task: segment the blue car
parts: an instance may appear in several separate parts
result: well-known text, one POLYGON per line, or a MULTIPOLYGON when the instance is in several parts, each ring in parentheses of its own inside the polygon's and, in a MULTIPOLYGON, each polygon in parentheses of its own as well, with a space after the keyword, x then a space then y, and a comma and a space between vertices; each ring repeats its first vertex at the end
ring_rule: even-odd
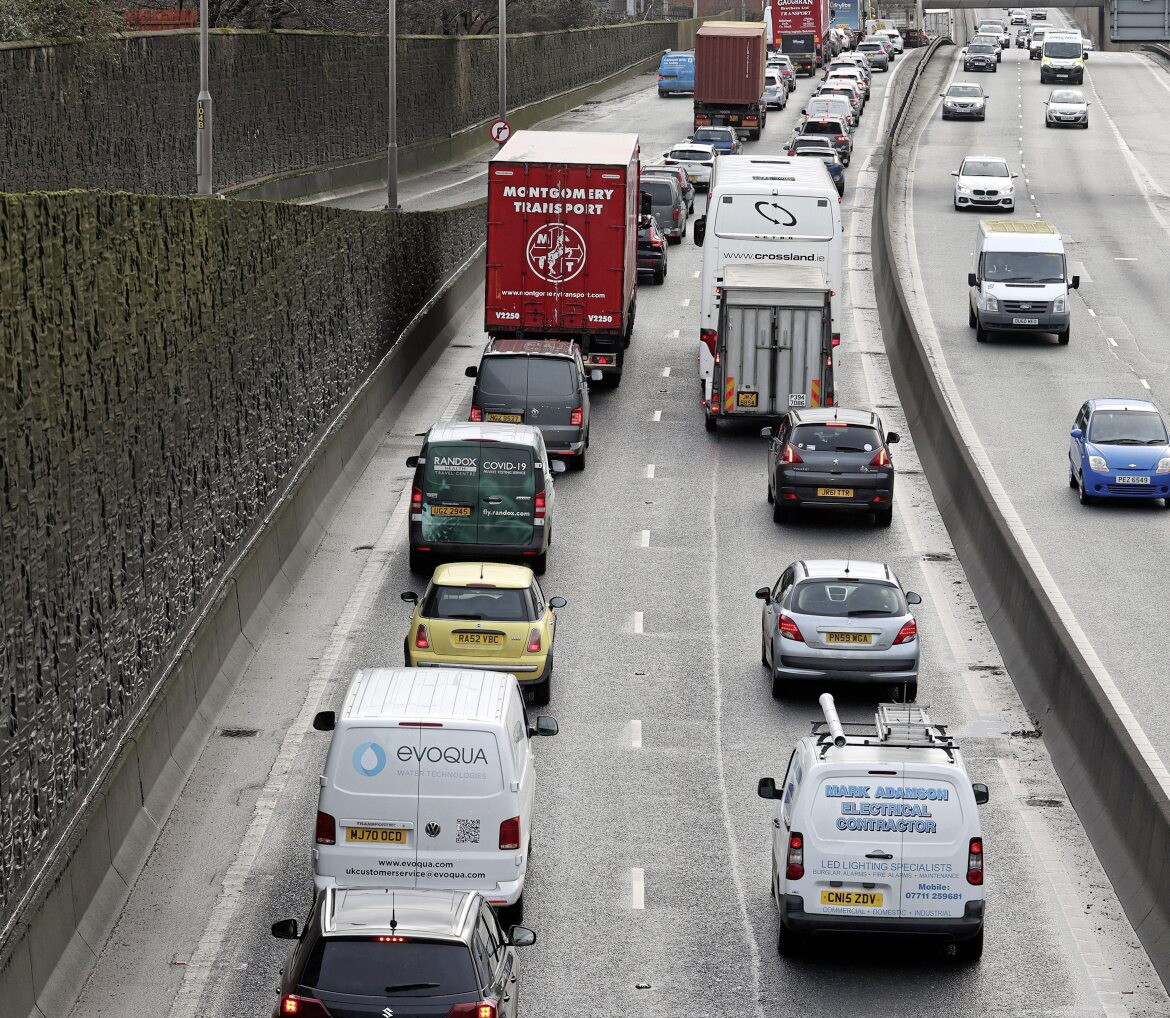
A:
POLYGON ((1080 409, 1070 433, 1069 460, 1069 486, 1079 491, 1081 504, 1089 505, 1097 499, 1145 500, 1162 498, 1164 507, 1170 509, 1170 436, 1158 408, 1149 401, 1118 398, 1101 398, 1088 400, 1080 409))
POLYGON ((735 128, 718 126, 720 127, 701 127, 696 129, 694 133, 688 140, 712 145, 720 155, 738 155, 743 153, 743 145, 735 128))
POLYGON ((695 85, 695 59, 693 51, 666 51, 660 61, 658 72, 658 95, 664 97, 671 94, 693 92, 695 85))

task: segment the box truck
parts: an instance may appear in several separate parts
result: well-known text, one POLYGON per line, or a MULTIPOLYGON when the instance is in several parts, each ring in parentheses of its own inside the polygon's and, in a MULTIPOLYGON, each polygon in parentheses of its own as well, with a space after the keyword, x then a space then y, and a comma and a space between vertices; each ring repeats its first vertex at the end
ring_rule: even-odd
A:
POLYGON ((831 406, 834 400, 831 291, 823 269, 804 265, 747 264, 726 266, 720 291, 716 355, 713 370, 713 396, 705 410, 706 430, 714 431, 720 419, 755 418, 776 421, 792 408, 831 406))
POLYGON ((812 56, 812 66, 807 73, 813 74, 816 67, 831 59, 832 54, 829 40, 830 16, 829 0, 772 0, 772 22, 774 45, 790 56, 802 71, 807 65, 807 57, 812 56))
POLYGON ((766 65, 765 24, 759 23, 710 21, 703 25, 696 34, 695 53, 694 125, 696 129, 708 126, 734 127, 741 137, 758 140, 766 122, 766 104, 763 97, 766 65))
POLYGON ((490 161, 487 224, 485 331, 494 338, 541 339, 573 339, 579 344, 587 370, 597 368, 616 385, 620 380, 625 349, 631 341, 636 309, 636 255, 640 160, 637 134, 517 131, 490 161))

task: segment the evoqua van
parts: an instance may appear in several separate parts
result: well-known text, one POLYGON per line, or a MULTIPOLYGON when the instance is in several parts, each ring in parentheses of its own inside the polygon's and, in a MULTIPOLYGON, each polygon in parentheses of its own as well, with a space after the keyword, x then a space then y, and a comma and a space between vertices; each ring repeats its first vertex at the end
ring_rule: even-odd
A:
POLYGON ((314 729, 333 732, 320 785, 313 852, 315 887, 370 886, 479 891, 501 912, 503 925, 520 922, 536 783, 531 737, 557 735, 557 721, 544 715, 530 725, 515 676, 495 672, 451 669, 376 668, 359 671, 349 685, 340 712, 323 711, 314 718, 314 729))
POLYGON ((567 469, 561 460, 550 461, 541 431, 529 425, 475 423, 433 425, 426 434, 420 455, 407 458, 406 465, 415 469, 411 495, 409 533, 411 571, 429 573, 434 562, 465 558, 483 559, 516 558, 541 575, 545 570, 551 534, 555 496, 552 476, 567 469))
POLYGON ((1062 236, 1051 223, 1035 220, 982 220, 979 225, 971 271, 968 275, 969 297, 969 325, 975 329, 977 342, 986 342, 990 332, 1035 331, 1054 333, 1060 345, 1069 343, 1071 314, 1069 291, 1079 287, 1079 275, 1069 277, 1062 236))
POLYGON ((982 955, 984 923, 984 846, 977 806, 989 800, 986 785, 970 782, 956 741, 916 705, 880 704, 873 724, 839 722, 831 695, 819 698, 826 719, 796 745, 782 781, 760 778, 758 795, 773 802, 771 887, 778 910, 778 952, 785 957, 797 954, 815 933, 909 934, 954 943, 960 961, 977 961, 982 955))

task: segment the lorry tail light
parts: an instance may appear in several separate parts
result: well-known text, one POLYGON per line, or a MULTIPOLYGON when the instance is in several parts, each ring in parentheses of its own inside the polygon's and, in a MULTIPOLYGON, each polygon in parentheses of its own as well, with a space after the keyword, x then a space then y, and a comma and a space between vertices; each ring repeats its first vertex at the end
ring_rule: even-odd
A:
POLYGON ((502 821, 499 828, 499 850, 515 850, 520 848, 520 817, 516 816, 502 821))
POLYGON ((916 620, 911 618, 900 629, 893 642, 894 645, 902 645, 914 641, 917 636, 917 627, 916 620))
POLYGON ((498 1013, 496 1005, 491 1002, 473 1002, 454 1005, 447 1013, 446 1018, 497 1018, 498 1013))
POLYGON ((422 493, 420 487, 414 486, 411 493, 411 513, 421 513, 423 508, 422 501, 422 493))
POLYGON ((581 426, 583 423, 583 407, 576 407, 571 410, 570 419, 570 426, 581 426))
POLYGON ((482 408, 473 404, 470 409, 470 416, 469 418, 470 422, 483 422, 483 417, 482 408))
POLYGON ((785 874, 787 879, 794 880, 800 879, 804 876, 803 853, 803 837, 801 833, 791 832, 789 838, 785 874))
POLYGON ((781 462, 790 464, 803 463, 803 460, 792 444, 788 443, 785 448, 781 458, 781 462))
POLYGON ((547 505, 545 492, 542 490, 536 493, 534 501, 534 519, 544 519, 547 505))
POLYGON ((541 636, 539 628, 533 627, 530 631, 529 638, 527 644, 527 652, 532 653, 539 653, 542 648, 541 636))
POLYGON ((420 623, 417 628, 414 642, 415 648, 424 650, 430 649, 429 636, 425 623, 420 623))
POLYGON ((870 462, 869 466, 881 467, 888 466, 891 462, 891 458, 888 450, 882 447, 874 456, 870 462))
POLYGON ((778 630, 782 638, 798 642, 805 642, 802 633, 794 619, 784 614, 780 614, 778 621, 778 630))
POLYGON ((281 997, 279 1013, 283 1015, 294 1015, 300 1018, 330 1018, 330 1013, 322 1002, 315 999, 294 994, 286 994, 281 997))
POLYGON ((700 341, 706 346, 713 357, 716 355, 716 351, 718 335, 717 330, 711 329, 700 329, 700 341))
MULTIPOLYGON (((334 845, 336 841, 336 821, 332 815, 319 811, 316 816, 315 831, 315 842, 319 845, 334 845)), ((290 1013, 300 1013, 295 1011, 290 1013)))
POLYGON ((983 843, 981 837, 970 839, 969 848, 967 881, 970 885, 983 885, 984 869, 983 843))

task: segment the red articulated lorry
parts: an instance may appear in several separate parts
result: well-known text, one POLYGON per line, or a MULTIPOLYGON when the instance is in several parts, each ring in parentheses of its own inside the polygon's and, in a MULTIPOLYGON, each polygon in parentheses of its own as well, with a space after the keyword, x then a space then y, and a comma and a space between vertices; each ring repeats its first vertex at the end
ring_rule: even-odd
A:
POLYGON ((493 337, 573 339, 579 344, 587 369, 598 368, 615 385, 620 382, 625 350, 631 341, 636 309, 636 252, 639 208, 639 137, 635 134, 570 132, 516 131, 489 163, 486 266, 485 331, 493 337))
POLYGON ((827 62, 831 55, 828 37, 829 29, 830 5, 829 0, 772 0, 773 32, 781 51, 790 56, 799 70, 807 70, 810 75, 815 74, 815 68, 827 62))
POLYGON ((758 140, 766 122, 766 105, 763 99, 766 58, 766 26, 761 22, 727 22, 709 21, 696 32, 695 56, 694 127, 723 126, 735 128, 740 136, 758 140))

